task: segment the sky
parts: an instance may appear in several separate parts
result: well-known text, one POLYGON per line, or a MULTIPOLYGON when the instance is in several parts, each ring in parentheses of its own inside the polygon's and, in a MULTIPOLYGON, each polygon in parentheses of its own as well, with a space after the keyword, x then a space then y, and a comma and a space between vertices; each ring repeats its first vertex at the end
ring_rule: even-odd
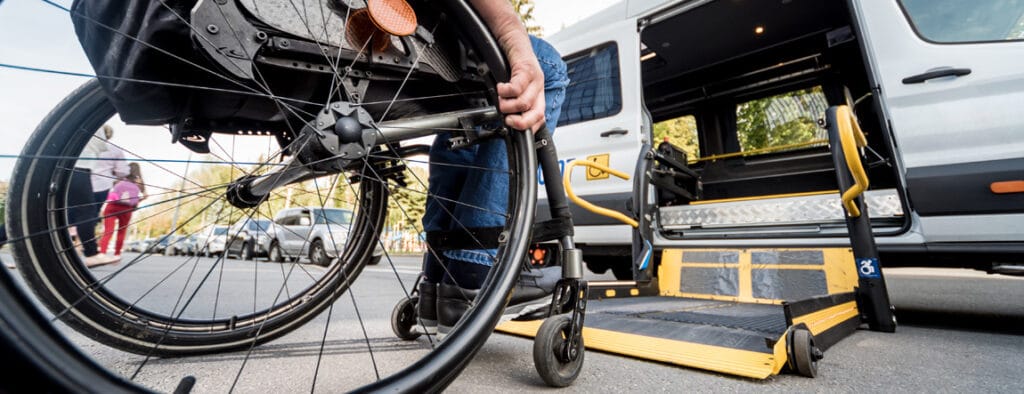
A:
MULTIPOLYGON (((89 74, 93 72, 76 38, 67 12, 38 0, 0 0, 0 63, 89 74)), ((0 66, 0 181, 8 181, 19 153, 34 129, 52 108, 77 87, 86 82, 86 78, 4 68, 0 66)), ((142 157, 167 159, 188 159, 188 151, 179 145, 171 145, 167 130, 151 127, 126 126, 115 119, 110 123, 117 129, 113 141, 142 157)), ((571 24, 612 4, 618 0, 535 0, 534 18, 544 29, 544 35, 550 35, 571 24)), ((276 150, 265 137, 227 137, 217 139, 226 150, 231 150, 233 145, 236 152, 250 152, 248 156, 236 154, 236 160, 255 160, 258 156, 276 150)), ((185 171, 182 164, 168 163, 158 168, 151 166, 142 168, 147 182, 173 187, 176 176, 170 173, 185 171)), ((68 7, 72 0, 53 0, 68 7)))

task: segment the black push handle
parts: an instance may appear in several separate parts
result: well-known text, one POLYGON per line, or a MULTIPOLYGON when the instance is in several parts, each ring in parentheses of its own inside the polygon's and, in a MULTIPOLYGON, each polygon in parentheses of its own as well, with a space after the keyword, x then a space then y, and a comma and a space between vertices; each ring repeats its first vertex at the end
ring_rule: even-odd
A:
POLYGON ((905 78, 902 81, 903 84, 918 84, 933 79, 945 77, 958 77, 971 74, 972 70, 969 68, 945 68, 937 70, 931 71, 905 78))
POLYGON ((629 131, 625 129, 620 128, 616 128, 611 130, 603 132, 599 135, 602 137, 608 137, 614 135, 625 135, 629 133, 629 131))

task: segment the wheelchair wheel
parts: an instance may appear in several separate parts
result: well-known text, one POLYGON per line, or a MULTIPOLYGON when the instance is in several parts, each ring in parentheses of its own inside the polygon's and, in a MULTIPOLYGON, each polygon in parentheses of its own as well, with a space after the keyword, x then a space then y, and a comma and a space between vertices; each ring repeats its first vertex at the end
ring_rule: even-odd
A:
POLYGON ((414 296, 411 298, 407 298, 400 300, 393 310, 391 317, 391 326, 394 333, 397 337, 403 340, 415 340, 423 334, 413 331, 417 324, 416 305, 419 299, 418 297, 414 296))
POLYGON ((576 349, 572 349, 576 357, 570 360, 564 360, 561 354, 569 342, 566 334, 570 328, 571 320, 568 315, 556 315, 545 320, 540 327, 534 340, 533 355, 535 367, 538 373, 547 384, 552 387, 568 387, 575 381, 582 369, 585 354, 583 338, 580 338, 576 349))
MULTIPOLYGON (((425 391, 439 390, 454 380, 494 329, 518 273, 533 218, 536 187, 536 162, 532 138, 524 133, 497 131, 489 141, 503 144, 508 157, 495 168, 461 166, 463 171, 492 171, 508 179, 509 186, 501 236, 491 271, 470 312, 441 345, 431 340, 414 342, 396 351, 378 340, 388 329, 388 308, 373 301, 388 290, 412 299, 407 289, 416 279, 401 269, 402 262, 385 251, 379 267, 364 273, 384 230, 397 222, 416 228, 426 200, 440 201, 453 218, 455 209, 481 209, 428 194, 426 149, 413 140, 446 131, 450 134, 473 133, 502 121, 495 108, 494 83, 508 78, 503 56, 488 32, 465 2, 440 2, 436 10, 418 2, 416 12, 427 33, 390 41, 382 50, 371 36, 357 45, 288 29, 266 20, 255 24, 264 46, 226 63, 210 52, 204 64, 169 47, 164 60, 204 76, 204 83, 154 80, 91 80, 67 97, 41 122, 20 155, 11 183, 6 216, 10 246, 25 281, 53 317, 18 321, 40 325, 35 335, 31 329, 3 333, 12 344, 48 340, 58 348, 28 347, 21 353, 53 379, 56 360, 82 360, 68 340, 75 340, 86 353, 98 348, 87 339, 52 328, 57 320, 98 343, 145 357, 131 358, 132 368, 99 359, 103 366, 126 374, 121 378, 107 372, 75 376, 84 379, 62 387, 79 392, 90 380, 135 379, 138 384, 159 386, 159 381, 144 379, 167 364, 149 361, 154 357, 197 357, 203 354, 244 351, 232 389, 259 360, 293 354, 316 355, 311 384, 336 371, 319 368, 327 358, 362 353, 366 371, 344 368, 345 379, 325 378, 333 391, 356 388, 425 391), (293 216, 307 218, 306 227, 322 226, 335 260, 325 267, 294 261, 277 264, 255 264, 225 258, 226 252, 214 258, 164 257, 150 247, 138 253, 125 252, 118 264, 77 253, 68 229, 76 228, 84 243, 111 238, 87 229, 127 227, 129 241, 173 236, 205 236, 202 245, 229 245, 251 228, 296 237, 305 251, 311 242, 300 221, 288 222, 293 216), (106 224, 119 217, 86 184, 95 184, 93 170, 103 161, 137 163, 147 197, 129 211, 128 224, 106 224), (114 84, 156 88, 170 84, 185 98, 175 117, 145 119, 122 110, 126 103, 114 84), (313 320, 323 324, 312 352, 303 341, 284 340, 262 355, 259 344, 284 337, 313 320), (244 57, 253 74, 247 79, 237 74, 238 58, 244 57), (386 52, 410 61, 384 62, 370 58, 386 52), (106 158, 95 152, 121 151, 124 159, 106 158), (362 345, 343 351, 330 351, 335 343, 362 345), (107 140, 100 130, 112 124, 117 134, 107 140)), ((352 10, 326 2, 309 5, 347 23, 352 10)), ((251 0, 201 2, 207 7, 248 7, 251 0)), ((189 32, 215 32, 194 13, 189 32)), ((238 37, 244 21, 235 19, 219 35, 238 37)), ((153 47, 140 32, 120 31, 122 35, 153 47)), ((32 306, 22 298, 11 298, 30 311, 32 306)), ((4 290, 19 291, 6 280, 4 290)), ((73 7, 73 18, 86 11, 73 7)), ((195 47, 206 45, 198 36, 195 47)))
MULTIPOLYGON (((291 278, 259 278, 260 271, 255 264, 248 269, 225 258, 228 252, 213 260, 161 258, 165 253, 154 251, 152 246, 136 255, 124 254, 119 265, 90 268, 73 247, 67 229, 84 220, 74 211, 84 207, 98 209, 101 202, 78 202, 71 189, 76 177, 91 175, 81 154, 95 138, 95 131, 114 117, 114 109, 97 82, 91 81, 67 98, 44 120, 25 148, 12 179, 9 219, 11 238, 28 237, 11 245, 20 270, 34 291, 51 311, 72 327, 98 341, 132 353, 173 356, 240 349, 281 336, 317 315, 349 287, 359 274, 377 241, 377 233, 371 230, 382 226, 386 200, 374 197, 388 194, 384 183, 370 180, 352 186, 358 200, 351 226, 363 231, 353 232, 342 262, 319 274, 303 274, 303 283, 297 284, 301 268, 293 268, 291 278), (229 280, 243 280, 253 282, 247 302, 237 302, 218 292, 217 283, 229 280), (151 300, 181 297, 171 309, 151 300), (290 285, 288 295, 268 286, 278 282, 290 285), (141 277, 150 282, 147 286, 136 286, 141 277)), ((198 235, 214 224, 228 224, 247 220, 267 224, 272 216, 273 200, 247 210, 232 208, 224 199, 224 182, 230 182, 231 172, 244 170, 229 162, 205 171, 226 171, 224 180, 205 180, 193 173, 178 173, 168 164, 153 164, 156 159, 139 155, 130 159, 151 171, 146 178, 158 178, 162 167, 182 185, 177 189, 161 186, 156 179, 147 185, 149 197, 132 210, 132 226, 154 226, 174 210, 186 211, 174 232, 198 235)), ((133 156, 144 151, 145 145, 126 136, 116 147, 133 156)), ((137 133, 143 142, 159 140, 161 128, 141 128, 123 131, 137 133)), ((84 241, 102 243, 99 234, 84 241)), ((225 239, 240 235, 224 233, 225 239)))

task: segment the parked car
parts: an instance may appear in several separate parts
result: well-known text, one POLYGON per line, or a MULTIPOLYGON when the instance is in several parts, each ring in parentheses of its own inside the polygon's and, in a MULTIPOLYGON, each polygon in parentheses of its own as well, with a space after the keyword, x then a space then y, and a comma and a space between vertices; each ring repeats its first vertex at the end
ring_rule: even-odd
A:
POLYGON ((179 256, 195 255, 195 247, 196 235, 190 235, 188 236, 179 236, 172 242, 167 245, 167 249, 164 251, 164 255, 179 256))
POLYGON ((243 260, 251 260, 256 257, 260 257, 267 256, 270 243, 270 238, 268 231, 271 226, 271 220, 267 219, 251 219, 245 218, 230 227, 227 233, 228 238, 225 255, 228 257, 236 256, 243 260))
MULTIPOLYGON (((311 262, 326 267, 346 246, 353 214, 351 210, 334 208, 306 207, 281 210, 276 216, 270 232, 271 238, 268 248, 268 253, 271 261, 282 262, 287 257, 294 261, 301 256, 308 256, 311 262)), ((383 252, 378 243, 368 264, 374 265, 380 262, 383 252)))
POLYGON ((197 253, 207 257, 220 254, 224 252, 226 244, 226 240, 228 232, 228 226, 222 225, 217 225, 213 226, 209 226, 203 231, 196 235, 196 247, 197 253))
POLYGON ((145 252, 155 254, 168 254, 168 247, 173 244, 177 240, 178 236, 171 234, 164 234, 156 237, 154 242, 146 249, 144 249, 145 252))
POLYGON ((152 239, 143 239, 126 242, 124 247, 124 251, 129 252, 142 252, 146 250, 152 243, 152 239))

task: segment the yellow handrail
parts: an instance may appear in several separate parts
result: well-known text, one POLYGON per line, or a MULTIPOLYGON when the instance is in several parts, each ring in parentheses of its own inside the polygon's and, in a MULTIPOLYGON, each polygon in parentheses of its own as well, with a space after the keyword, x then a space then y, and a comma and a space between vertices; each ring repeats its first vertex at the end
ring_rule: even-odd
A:
POLYGON ((639 226, 637 221, 617 211, 597 206, 578 197, 573 191, 571 185, 571 176, 573 168, 579 165, 597 169, 611 174, 625 180, 629 180, 630 176, 622 172, 588 160, 575 160, 568 163, 564 171, 563 183, 566 193, 571 201, 589 211, 596 214, 613 218, 623 222, 635 228, 639 226))
POLYGON ((836 119, 842 149, 846 164, 854 180, 854 184, 841 195, 842 202, 851 217, 859 217, 861 212, 853 200, 863 193, 869 186, 869 180, 860 158, 859 147, 865 147, 867 143, 866 137, 860 128, 855 116, 846 105, 837 106, 836 119))
POLYGON ((829 141, 826 139, 817 139, 809 141, 762 148, 745 151, 722 154, 701 157, 689 160, 687 164, 692 164, 700 162, 717 160, 742 156, 747 156, 786 150, 796 148, 814 145, 826 144, 829 141))

